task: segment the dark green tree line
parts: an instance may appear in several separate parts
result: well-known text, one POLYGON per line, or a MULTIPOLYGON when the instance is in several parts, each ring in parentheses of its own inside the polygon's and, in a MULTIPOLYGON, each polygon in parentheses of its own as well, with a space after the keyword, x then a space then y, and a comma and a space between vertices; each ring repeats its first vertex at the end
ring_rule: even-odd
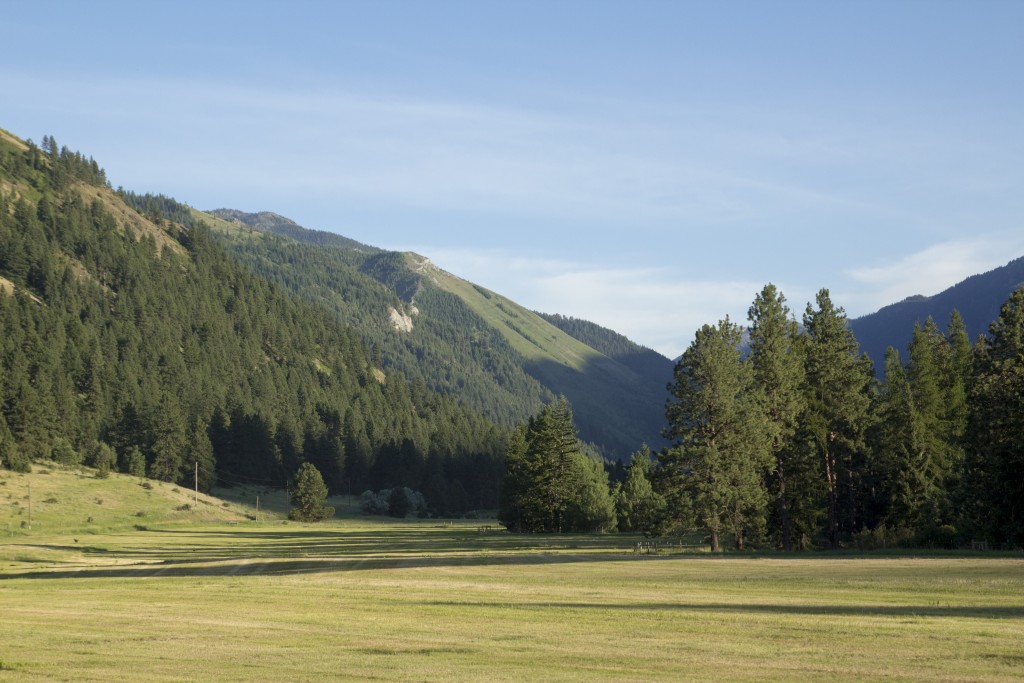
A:
POLYGON ((778 548, 894 543, 946 545, 980 538, 1003 545, 1020 545, 1024 537, 1024 398, 1024 290, 1018 290, 1003 307, 989 334, 972 350, 960 315, 955 311, 945 334, 930 318, 915 327, 905 364, 895 348, 888 351, 883 382, 876 381, 870 362, 859 350, 842 308, 834 306, 827 290, 821 290, 803 315, 804 332, 799 332, 781 294, 770 284, 759 293, 750 309, 749 347, 745 348, 740 328, 727 321, 702 328, 678 364, 666 415, 675 445, 659 454, 659 466, 651 475, 667 505, 661 526, 673 530, 702 529, 710 534, 713 548, 719 547, 724 533, 741 548, 745 538, 758 538, 762 520, 769 521, 764 542, 778 548))
POLYGON ((609 531, 615 528, 616 520, 614 502, 610 494, 608 477, 601 463, 585 455, 577 437, 570 406, 564 397, 544 407, 541 412, 516 428, 510 438, 505 460, 505 472, 499 504, 499 519, 510 531, 523 532, 609 531))

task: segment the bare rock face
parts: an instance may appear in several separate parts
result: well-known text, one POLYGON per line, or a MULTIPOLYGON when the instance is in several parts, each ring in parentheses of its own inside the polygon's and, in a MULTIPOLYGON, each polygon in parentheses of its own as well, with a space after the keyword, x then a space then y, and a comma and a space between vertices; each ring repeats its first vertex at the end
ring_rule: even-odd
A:
POLYGON ((411 332, 413 328, 413 322, 411 316, 398 311, 392 307, 388 311, 390 320, 396 331, 403 332, 411 332))

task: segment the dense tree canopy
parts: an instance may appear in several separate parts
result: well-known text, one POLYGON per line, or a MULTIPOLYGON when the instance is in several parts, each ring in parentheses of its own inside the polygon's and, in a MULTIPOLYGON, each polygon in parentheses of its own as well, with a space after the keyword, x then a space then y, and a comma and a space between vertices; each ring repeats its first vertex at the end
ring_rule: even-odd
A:
POLYGON ((506 467, 499 508, 499 519, 510 531, 527 532, 605 531, 614 529, 616 519, 613 501, 610 494, 607 474, 601 464, 585 455, 577 438, 571 408, 563 396, 557 401, 544 407, 540 413, 516 429, 510 439, 506 457, 506 467))
POLYGON ((773 522, 764 542, 784 549, 815 546, 908 544, 949 545, 979 539, 1013 547, 1024 542, 1024 380, 1024 288, 1014 293, 985 337, 972 352, 960 315, 954 312, 945 335, 930 318, 915 327, 905 365, 896 349, 888 349, 884 381, 878 384, 868 359, 861 354, 843 312, 823 289, 804 315, 805 332, 799 335, 780 294, 771 284, 759 293, 750 310, 749 354, 743 357, 741 330, 727 321, 702 328, 678 365, 666 416, 676 445, 662 452, 652 478, 667 502, 663 528, 707 530, 715 548, 724 532, 741 547, 745 536, 753 536, 762 518, 773 522))

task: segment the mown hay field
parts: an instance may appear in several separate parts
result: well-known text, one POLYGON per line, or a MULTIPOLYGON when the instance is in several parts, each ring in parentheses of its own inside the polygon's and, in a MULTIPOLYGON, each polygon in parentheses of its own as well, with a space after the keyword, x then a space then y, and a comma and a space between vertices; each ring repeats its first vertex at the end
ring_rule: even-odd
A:
POLYGON ((1024 556, 887 555, 713 556, 704 553, 634 555, 632 538, 618 536, 513 536, 477 522, 349 520, 311 526, 278 522, 188 525, 72 536, 7 536, 0 547, 0 681, 45 680, 94 681, 551 680, 846 680, 1011 681, 1024 679, 1024 556))

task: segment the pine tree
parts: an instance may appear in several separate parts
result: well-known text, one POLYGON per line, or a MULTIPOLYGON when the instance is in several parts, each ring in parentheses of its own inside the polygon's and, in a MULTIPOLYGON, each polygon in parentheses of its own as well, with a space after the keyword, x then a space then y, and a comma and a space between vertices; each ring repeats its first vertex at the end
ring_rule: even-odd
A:
POLYGON ((23 454, 13 436, 8 428, 2 413, 0 413, 0 467, 4 467, 17 472, 27 472, 31 470, 29 458, 23 454))
POLYGON ((97 478, 107 478, 116 463, 116 453, 107 443, 100 441, 95 444, 91 450, 87 463, 97 470, 96 475, 97 478))
POLYGON ((796 321, 792 318, 784 296, 770 283, 757 296, 748 313, 750 341, 750 357, 770 440, 770 451, 775 460, 774 469, 769 475, 769 487, 775 502, 775 519, 777 523, 777 537, 784 551, 792 548, 793 526, 790 511, 792 498, 800 492, 787 489, 787 463, 801 453, 794 444, 799 418, 804 406, 804 361, 796 321))
POLYGON ((318 470, 310 463, 303 463, 299 468, 290 487, 292 508, 289 517, 299 521, 314 522, 333 517, 334 509, 323 505, 328 493, 327 488, 318 470))
POLYGON ((400 518, 405 518, 410 511, 410 502, 404 486, 396 486, 392 488, 388 501, 388 514, 393 517, 400 518))
POLYGON ((144 437, 150 451, 149 466, 149 476, 154 479, 170 482, 182 481, 187 468, 183 460, 186 443, 185 424, 176 400, 164 393, 158 404, 149 404, 145 409, 143 425, 145 430, 144 437))
POLYGON ((948 420, 949 400, 948 388, 951 383, 948 378, 950 351, 948 343, 931 318, 922 325, 915 325, 909 349, 909 362, 907 375, 913 399, 912 431, 913 435, 913 459, 909 465, 903 488, 907 492, 913 491, 913 500, 907 500, 907 523, 912 526, 928 524, 935 526, 943 522, 949 513, 949 502, 946 498, 948 478, 958 459, 955 441, 957 436, 948 420))
POLYGON ((145 456, 137 445, 133 445, 128 448, 123 457, 122 471, 135 477, 142 478, 146 476, 146 465, 145 456))
POLYGON ((894 347, 888 347, 885 358, 885 377, 876 401, 876 419, 873 441, 876 463, 884 493, 885 507, 882 516, 892 526, 903 526, 910 518, 912 509, 916 512, 917 490, 916 481, 913 475, 919 469, 916 465, 916 429, 919 422, 916 418, 913 395, 900 354, 894 347))
POLYGON ((659 525, 665 510, 665 502, 662 496, 655 492, 651 482, 652 461, 649 449, 645 444, 640 450, 633 454, 624 482, 617 492, 615 500, 619 531, 639 531, 651 536, 659 525))
POLYGON ((968 444, 960 506, 966 526, 976 534, 1001 543, 1024 544, 1024 287, 1015 291, 1003 305, 998 318, 990 325, 989 333, 977 349, 978 369, 971 393, 971 409, 966 443, 968 444))
POLYGON ((828 289, 821 289, 816 297, 817 309, 808 304, 803 319, 808 341, 805 359, 807 402, 802 424, 817 451, 825 484, 827 520, 826 537, 833 548, 838 547, 841 531, 852 532, 858 530, 859 476, 866 453, 865 435, 870 423, 871 388, 874 380, 870 361, 858 357, 858 343, 848 326, 844 309, 833 306, 828 289))
POLYGON ((521 532, 527 531, 527 522, 524 518, 523 500, 532 479, 527 458, 526 426, 521 424, 516 426, 510 436, 504 458, 504 474, 499 495, 498 521, 510 531, 521 532))
POLYGON ((720 551, 722 534, 729 531, 735 536, 737 549, 743 549, 745 536, 758 532, 763 524, 767 493, 764 486, 764 476, 771 465, 770 434, 765 424, 754 388, 753 367, 741 358, 742 330, 726 318, 716 326, 704 325, 676 366, 675 381, 669 388, 672 397, 666 409, 668 425, 665 435, 677 441, 675 446, 662 453, 661 467, 677 474, 677 482, 691 499, 699 524, 710 532, 712 551, 720 551))
POLYGON ((568 401, 562 396, 556 403, 548 405, 530 421, 527 433, 528 454, 534 458, 534 490, 531 496, 537 507, 536 511, 544 530, 558 532, 565 530, 565 514, 582 484, 582 479, 576 460, 581 453, 568 401))
POLYGON ((187 481, 190 467, 194 486, 207 493, 216 483, 215 460, 213 446, 208 434, 208 427, 205 421, 198 417, 193 422, 187 437, 182 467, 183 471, 182 481, 187 481), (194 480, 198 472, 198 481, 194 480))

